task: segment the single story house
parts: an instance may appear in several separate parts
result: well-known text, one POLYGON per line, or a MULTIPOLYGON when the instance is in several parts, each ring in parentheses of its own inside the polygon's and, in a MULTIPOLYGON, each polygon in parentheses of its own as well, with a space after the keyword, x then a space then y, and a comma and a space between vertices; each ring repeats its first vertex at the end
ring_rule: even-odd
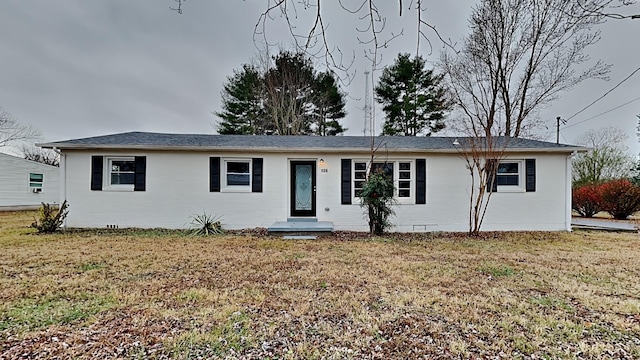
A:
POLYGON ((14 210, 38 208, 42 202, 49 203, 57 203, 60 197, 59 188, 59 176, 60 172, 58 167, 44 164, 37 162, 6 154, 0 152, 0 210, 14 210))
MULTIPOLYGON (((471 180, 456 139, 449 137, 356 137, 208 135, 130 132, 101 136, 38 144, 61 152, 61 201, 67 199, 70 205, 66 227, 141 227, 188 228, 192 216, 205 213, 221 217, 224 228, 231 229, 269 227, 279 222, 319 221, 335 230, 368 231, 368 224, 358 196, 371 162, 371 144, 376 148, 372 166, 384 167, 396 185, 396 215, 391 219, 397 232, 450 231, 467 231, 471 180)), ((506 156, 500 163, 497 183, 483 225, 483 230, 522 230, 571 231, 571 154, 584 149, 574 146, 516 138, 509 140, 506 156)))

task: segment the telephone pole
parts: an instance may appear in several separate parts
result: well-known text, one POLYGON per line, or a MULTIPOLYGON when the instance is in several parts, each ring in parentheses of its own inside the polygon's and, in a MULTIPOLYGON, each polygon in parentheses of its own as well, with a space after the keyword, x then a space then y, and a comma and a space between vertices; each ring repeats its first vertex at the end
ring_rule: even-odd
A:
POLYGON ((556 118, 557 122, 557 139, 556 143, 559 144, 560 132, 560 126, 561 122, 564 126, 566 124, 566 120, 560 118, 562 117, 559 116, 556 118))

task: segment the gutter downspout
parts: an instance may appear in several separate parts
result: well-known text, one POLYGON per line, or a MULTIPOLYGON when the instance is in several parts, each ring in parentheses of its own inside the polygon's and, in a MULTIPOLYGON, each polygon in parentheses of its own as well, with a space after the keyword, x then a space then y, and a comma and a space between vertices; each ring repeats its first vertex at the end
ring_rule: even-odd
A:
MULTIPOLYGON (((66 155, 61 152, 57 147, 53 147, 52 150, 57 153, 60 157, 59 164, 59 177, 60 175, 59 184, 59 204, 61 205, 66 199, 66 155)), ((66 217, 63 221, 62 227, 66 229, 66 217)))
POLYGON ((565 205, 565 230, 571 233, 572 229, 571 227, 572 211, 572 161, 571 161, 574 156, 578 154, 578 151, 573 151, 566 159, 566 168, 565 191, 566 196, 565 205))

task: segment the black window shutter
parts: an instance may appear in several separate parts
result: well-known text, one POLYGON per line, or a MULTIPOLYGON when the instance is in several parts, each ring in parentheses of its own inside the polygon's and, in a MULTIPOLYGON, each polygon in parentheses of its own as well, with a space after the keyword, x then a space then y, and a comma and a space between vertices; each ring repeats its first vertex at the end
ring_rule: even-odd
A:
POLYGON ((252 158, 252 192, 263 192, 263 158, 252 158))
POLYGON ((351 187, 351 163, 352 163, 351 159, 342 159, 341 162, 341 204, 352 204, 351 187))
POLYGON ((526 181, 525 179, 526 187, 526 192, 536 192, 536 159, 526 159, 525 164, 525 171, 526 181))
POLYGON ((135 166, 134 183, 134 191, 146 191, 146 156, 136 156, 134 159, 135 166))
POLYGON ((103 165, 103 156, 91 156, 91 190, 96 191, 102 191, 103 165))
POLYGON ((426 159, 416 159, 416 191, 415 204, 426 204, 426 159))
POLYGON ((220 157, 210 157, 210 192, 220 192, 220 157))
POLYGON ((487 173, 487 179, 486 192, 497 192, 497 183, 498 183, 497 179, 498 161, 495 159, 487 159, 485 165, 487 173))

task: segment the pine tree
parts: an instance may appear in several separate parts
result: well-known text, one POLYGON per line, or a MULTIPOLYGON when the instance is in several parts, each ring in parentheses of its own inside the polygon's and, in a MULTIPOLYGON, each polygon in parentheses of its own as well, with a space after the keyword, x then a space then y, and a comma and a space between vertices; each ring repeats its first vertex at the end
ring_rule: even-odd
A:
POLYGON ((329 72, 317 73, 315 84, 315 95, 314 102, 315 108, 313 113, 314 121, 314 134, 324 136, 333 136, 344 133, 347 130, 342 126, 338 120, 346 116, 345 105, 345 95, 340 90, 337 84, 337 81, 333 73, 329 72))
POLYGON ((222 92, 222 111, 215 114, 223 120, 218 123, 218 132, 221 134, 264 134, 268 129, 268 125, 264 123, 265 115, 265 110, 263 104, 263 81, 262 76, 258 70, 253 66, 245 63, 240 70, 236 70, 232 76, 228 78, 222 92))
POLYGON ((446 112, 451 107, 446 98, 446 90, 442 84, 443 76, 435 74, 432 70, 426 69, 426 61, 420 56, 411 59, 409 54, 399 54, 395 62, 392 66, 385 67, 375 89, 377 101, 382 105, 386 116, 383 128, 383 135, 416 136, 422 134, 428 136, 445 128, 444 120, 446 112))
POLYGON ((333 73, 316 73, 311 60, 302 53, 282 52, 271 58, 272 62, 264 72, 253 66, 245 64, 242 69, 234 71, 233 76, 229 77, 222 92, 222 111, 215 114, 222 119, 218 124, 218 133, 223 134, 239 134, 320 135, 325 136, 341 134, 346 130, 338 120, 346 116, 345 105, 345 94, 340 90, 333 73))

